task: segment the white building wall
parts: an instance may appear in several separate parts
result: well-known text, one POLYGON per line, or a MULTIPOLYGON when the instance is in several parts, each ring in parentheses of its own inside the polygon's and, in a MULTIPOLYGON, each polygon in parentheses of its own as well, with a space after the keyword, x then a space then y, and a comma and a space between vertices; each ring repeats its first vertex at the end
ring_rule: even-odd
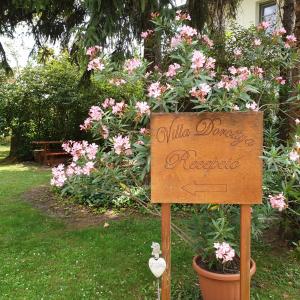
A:
POLYGON ((247 27, 251 25, 257 25, 259 22, 259 10, 260 4, 272 2, 273 1, 267 0, 243 0, 238 10, 236 22, 242 26, 247 27))

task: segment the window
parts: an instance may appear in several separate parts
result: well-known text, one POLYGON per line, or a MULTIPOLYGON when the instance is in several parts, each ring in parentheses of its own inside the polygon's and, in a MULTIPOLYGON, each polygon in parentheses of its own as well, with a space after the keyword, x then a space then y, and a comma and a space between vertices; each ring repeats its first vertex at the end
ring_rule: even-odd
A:
POLYGON ((269 26, 274 28, 276 24, 277 14, 277 7, 276 2, 269 2, 261 4, 260 5, 260 9, 259 22, 266 21, 268 21, 271 25, 272 26, 269 26))

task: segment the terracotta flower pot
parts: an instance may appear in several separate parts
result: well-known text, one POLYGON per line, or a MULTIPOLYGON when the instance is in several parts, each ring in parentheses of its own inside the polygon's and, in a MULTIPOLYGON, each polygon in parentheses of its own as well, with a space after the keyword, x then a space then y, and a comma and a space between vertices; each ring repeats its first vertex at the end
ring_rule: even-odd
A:
MULTIPOLYGON (((221 274, 208 271, 199 266, 196 262, 199 260, 199 256, 195 256, 193 260, 193 268, 198 274, 201 292, 204 300, 240 300, 240 274, 221 274)), ((256 266, 255 262, 251 258, 251 263, 250 276, 252 277, 256 271, 256 266)))

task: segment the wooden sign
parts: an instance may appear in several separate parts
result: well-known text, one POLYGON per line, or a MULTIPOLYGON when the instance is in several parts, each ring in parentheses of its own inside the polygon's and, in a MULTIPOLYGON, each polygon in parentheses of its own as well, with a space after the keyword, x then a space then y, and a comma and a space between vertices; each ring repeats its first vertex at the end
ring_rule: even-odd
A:
POLYGON ((260 157, 262 153, 263 112, 210 112, 208 113, 157 113, 151 115, 151 203, 213 203, 242 204, 257 204, 262 202, 262 161, 260 157))
POLYGON ((162 278, 162 300, 171 300, 171 203, 209 203, 240 204, 240 300, 250 300, 250 272, 251 204, 262 203, 262 162, 260 157, 262 153, 263 129, 263 112, 214 112, 212 113, 185 113, 151 114, 151 203, 162 203, 161 215, 162 225, 162 251, 166 264, 166 270, 162 278))

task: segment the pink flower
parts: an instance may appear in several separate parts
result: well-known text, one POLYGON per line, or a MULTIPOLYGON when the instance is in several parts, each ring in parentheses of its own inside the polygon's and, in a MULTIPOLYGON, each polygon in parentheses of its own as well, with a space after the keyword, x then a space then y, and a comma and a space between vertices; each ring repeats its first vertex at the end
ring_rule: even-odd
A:
POLYGON ((175 63, 170 65, 169 64, 168 71, 164 74, 168 77, 172 77, 176 75, 176 71, 179 69, 180 69, 181 66, 179 64, 175 63))
POLYGON ((280 77, 276 77, 275 80, 278 84, 283 85, 285 85, 286 81, 287 80, 283 79, 283 77, 279 76, 280 77))
POLYGON ((202 35, 202 37, 201 37, 204 43, 210 48, 212 48, 214 46, 214 42, 206 35, 202 35))
POLYGON ((87 70, 99 70, 101 71, 105 69, 104 65, 100 60, 99 58, 94 58, 96 59, 91 60, 88 64, 87 70))
POLYGON ((146 103, 148 102, 137 102, 135 106, 135 108, 139 111, 137 112, 141 115, 150 115, 150 106, 146 103))
POLYGON ((230 77, 226 75, 222 75, 222 79, 217 85, 218 88, 224 88, 228 91, 238 86, 238 81, 234 78, 230 78, 230 77))
POLYGON ((250 103, 248 103, 246 104, 246 108, 251 110, 254 111, 258 111, 259 109, 256 103, 254 102, 250 103))
POLYGON ((238 75, 238 79, 242 81, 244 81, 248 79, 251 73, 250 72, 248 68, 246 67, 239 67, 237 70, 238 75))
POLYGON ((140 140, 139 140, 135 143, 139 145, 144 145, 144 142, 140 140))
POLYGON ((149 132, 149 129, 145 128, 141 128, 140 131, 140 132, 142 135, 146 135, 149 134, 150 130, 149 132))
POLYGON ((225 242, 221 243, 217 242, 218 243, 214 243, 214 247, 216 250, 215 252, 216 258, 222 261, 222 263, 225 263, 229 261, 232 261, 235 256, 235 252, 233 248, 227 243, 225 242))
POLYGON ((236 50, 235 48, 233 52, 235 56, 237 58, 241 57, 242 53, 242 50, 240 48, 236 48, 236 50))
POLYGON ((101 51, 101 47, 97 45, 96 46, 90 47, 87 49, 86 54, 86 55, 90 56, 90 59, 96 56, 98 53, 99 52, 101 51))
POLYGON ((122 101, 117 103, 113 106, 112 107, 112 112, 113 114, 121 116, 124 113, 125 109, 127 106, 124 101, 122 101))
POLYGON ((206 59, 205 55, 200 51, 196 50, 193 53, 192 60, 192 64, 191 68, 196 70, 202 68, 204 65, 206 59))
POLYGON ((228 70, 232 75, 236 75, 238 71, 234 66, 232 66, 228 68, 228 70))
POLYGON ((269 195, 269 200, 272 208, 277 209, 281 212, 283 210, 286 208, 287 208, 286 199, 283 194, 284 193, 280 193, 280 194, 273 196, 269 195))
POLYGON ((92 121, 98 121, 102 119, 102 116, 103 112, 99 106, 93 106, 90 108, 89 115, 92 121))
MULTIPOLYGON (((205 63, 205 66, 204 66, 206 70, 213 70, 215 68, 215 64, 216 60, 214 58, 210 57, 208 57, 205 63)), ((213 77, 215 76, 210 76, 213 77)))
POLYGON ((123 137, 123 136, 119 134, 119 135, 114 137, 113 140, 114 145, 114 149, 116 153, 116 154, 121 155, 121 154, 130 155, 132 154, 131 146, 130 145, 129 137, 127 136, 123 137))
POLYGON ((258 30, 265 30, 269 28, 270 27, 270 23, 268 21, 264 21, 260 23, 257 27, 258 30))
POLYGON ((208 84, 204 83, 202 83, 197 87, 193 87, 189 92, 192 96, 198 98, 202 103, 206 102, 206 100, 205 98, 211 90, 211 88, 208 84))
POLYGON ((94 164, 96 163, 90 161, 86 163, 82 169, 82 173, 85 175, 89 176, 91 172, 94 168, 94 164))
POLYGON ((106 125, 102 125, 102 132, 101 133, 104 139, 107 139, 109 136, 109 130, 107 126, 106 125))
POLYGON ((280 28, 276 30, 273 31, 272 35, 275 36, 281 36, 285 34, 286 32, 286 31, 283 27, 281 28, 280 28))
POLYGON ((295 124, 298 125, 300 124, 300 120, 299 119, 295 119, 295 124))
POLYGON ((87 129, 91 128, 92 122, 92 120, 89 116, 86 120, 85 118, 84 124, 80 125, 80 130, 89 130, 87 129))
POLYGON ((110 78, 109 83, 114 85, 119 86, 126 83, 127 82, 123 79, 113 78, 114 79, 111 79, 110 78))
POLYGON ((161 96, 161 86, 159 82, 154 82, 156 83, 152 83, 148 88, 148 96, 150 97, 157 98, 161 96))
POLYGON ((286 37, 285 48, 289 48, 295 44, 297 40, 294 34, 292 35, 287 35, 286 37))
POLYGON ((98 145, 97 145, 94 143, 86 145, 85 150, 86 154, 88 158, 88 159, 92 160, 96 158, 96 155, 98 151, 98 145))
POLYGON ((176 15, 175 20, 179 21, 190 20, 191 20, 191 18, 189 14, 181 11, 182 10, 178 10, 177 12, 176 10, 176 15))
POLYGON ((147 31, 143 32, 141 32, 141 36, 144 40, 145 39, 150 36, 153 32, 153 30, 149 30, 149 28, 147 31))
POLYGON ((106 98, 102 104, 103 108, 106 108, 104 109, 111 107, 115 105, 115 99, 111 98, 106 98))
POLYGON ((170 47, 172 48, 176 48, 182 41, 182 39, 180 35, 177 35, 171 38, 171 40, 170 47))
POLYGON ((240 109, 238 105, 234 105, 233 108, 233 110, 237 111, 241 110, 240 109))
POLYGON ((59 187, 62 187, 67 179, 66 175, 65 177, 65 173, 64 168, 66 167, 62 164, 60 164, 56 167, 52 168, 52 172, 53 178, 51 180, 51 185, 59 187))
POLYGON ((263 74, 264 72, 262 68, 258 67, 253 67, 252 65, 251 69, 254 75, 260 77, 258 78, 263 78, 263 74))
POLYGON ((135 70, 141 66, 142 65, 141 60, 133 58, 135 59, 130 59, 125 62, 124 66, 124 70, 128 72, 130 74, 132 74, 134 70, 135 70))
POLYGON ((300 157, 297 151, 294 150, 289 153, 289 157, 291 161, 298 161, 300 157))
POLYGON ((189 26, 185 25, 183 25, 180 29, 180 34, 182 37, 189 38, 194 36, 197 35, 197 30, 189 26))
POLYGON ((255 38, 253 42, 253 45, 256 46, 260 46, 262 42, 261 41, 259 38, 255 38))

